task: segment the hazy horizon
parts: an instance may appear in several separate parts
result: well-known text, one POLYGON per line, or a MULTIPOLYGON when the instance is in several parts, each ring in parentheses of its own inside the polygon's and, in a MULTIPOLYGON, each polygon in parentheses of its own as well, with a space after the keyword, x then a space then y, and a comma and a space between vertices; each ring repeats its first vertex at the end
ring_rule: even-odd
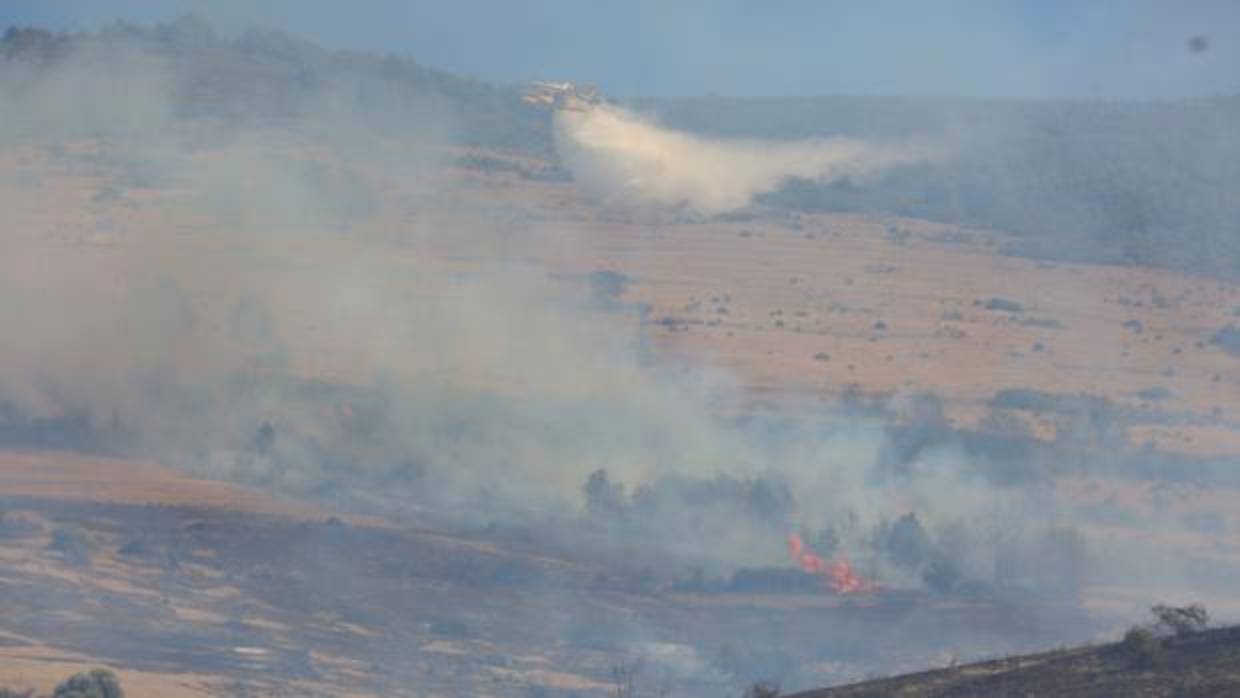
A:
POLYGON ((1240 93, 1240 44, 1218 28, 1240 25, 1240 3, 1216 0, 1183 6, 1144 1, 1122 5, 1068 1, 988 3, 961 0, 929 6, 904 2, 812 2, 805 0, 660 3, 642 0, 622 4, 541 0, 518 4, 473 0, 448 4, 376 0, 360 6, 280 1, 266 3, 130 0, 119 2, 14 0, 0 9, 0 25, 38 25, 57 30, 92 30, 119 20, 147 23, 192 13, 208 18, 220 32, 238 32, 252 26, 275 27, 331 47, 403 55, 433 67, 493 82, 516 83, 538 78, 592 81, 612 95, 658 97, 716 94, 741 97, 774 97, 836 94, 954 96, 991 98, 1168 99, 1240 93))

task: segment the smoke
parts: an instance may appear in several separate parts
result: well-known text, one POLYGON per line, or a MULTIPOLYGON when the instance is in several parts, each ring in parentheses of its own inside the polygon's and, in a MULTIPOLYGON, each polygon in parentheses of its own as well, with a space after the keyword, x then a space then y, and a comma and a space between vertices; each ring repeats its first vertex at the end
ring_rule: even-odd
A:
MULTIPOLYGON (((510 212, 485 208, 494 193, 453 174, 452 110, 441 99, 398 99, 401 64, 358 73, 332 66, 315 50, 274 34, 246 34, 236 43, 252 61, 233 62, 228 44, 192 21, 154 32, 131 31, 59 45, 49 63, 8 62, 0 110, 25 129, 10 153, 15 172, 48 178, 42 187, 11 180, 0 202, 11 215, 0 265, 0 399, 14 443, 43 444, 47 424, 73 424, 72 446, 152 458, 211 477, 237 480, 292 494, 330 497, 345 505, 393 510, 413 501, 455 512, 510 510, 577 514, 589 473, 604 471, 632 495, 618 534, 663 542, 651 547, 737 564, 787 564, 784 540, 796 530, 836 527, 849 560, 867 555, 866 535, 892 507, 910 500, 932 522, 956 510, 949 503, 994 501, 988 482, 960 483, 967 459, 949 459, 931 475, 875 485, 871 471, 888 441, 881 424, 828 412, 802 422, 766 414, 741 425, 719 415, 737 397, 726 370, 657 360, 646 348, 637 307, 593 304, 587 284, 512 251, 535 248, 539 233, 513 224, 510 212), (317 66, 309 75, 294 71, 296 91, 281 79, 253 97, 254 81, 291 63, 317 66), (130 99, 112 99, 90 85, 110 85, 130 99)), ((712 141, 664 130, 608 105, 587 114, 562 113, 555 126, 565 160, 609 205, 651 209, 682 207, 704 216, 736 208, 788 177, 866 177, 931 154, 927 149, 831 140, 776 144, 712 141)))
MULTIPOLYGON (((888 469, 890 414, 858 415, 832 407, 800 416, 757 414, 742 422, 721 416, 737 397, 726 370, 664 361, 647 351, 640 313, 619 291, 608 308, 593 302, 586 283, 543 260, 544 233, 503 202, 506 188, 488 189, 453 169, 461 136, 445 125, 487 101, 454 106, 410 88, 409 104, 395 97, 405 66, 385 62, 359 76, 296 44, 262 34, 244 39, 246 62, 218 62, 233 49, 214 38, 175 61, 138 39, 111 53, 73 53, 51 66, 9 65, 0 112, 23 130, 9 153, 0 204, 8 214, 0 260, 0 426, 34 444, 46 426, 77 416, 74 446, 153 458, 205 475, 392 512, 417 504, 468 517, 582 517, 582 487, 594 472, 605 471, 618 492, 604 528, 638 550, 732 565, 788 565, 785 541, 805 530, 836 543, 824 556, 856 565, 860 579, 920 585, 928 573, 950 590, 951 575, 988 580, 1015 549, 1037 569, 1078 573, 1083 557, 1070 536, 1052 537, 1053 556, 1038 543, 1073 513, 1056 507, 1044 480, 1004 486, 985 476, 985 462, 947 436, 888 469), (926 528, 925 557, 904 570, 875 536, 887 519, 914 510, 926 528), (290 94, 253 87, 272 67, 313 66, 276 82, 302 86, 290 94), (194 114, 193 105, 238 105, 241 115, 194 114), (241 110, 251 96, 228 89, 261 91, 259 116, 241 110), (125 100, 90 85, 112 85, 125 100)), ((585 112, 559 112, 553 125, 560 154, 582 187, 609 206, 628 211, 681 210, 705 217, 741 208, 791 178, 865 182, 900 166, 942 156, 934 147, 843 139, 773 142, 709 139, 665 129, 618 107, 604 106, 585 112)))
POLYGON ((0 142, 42 137, 69 138, 101 135, 136 138, 165 132, 170 123, 169 78, 165 62, 126 43, 86 42, 50 65, 31 61, 4 61, 0 69, 0 120, 5 126, 0 142), (105 65, 115 70, 100 70, 105 65))
MULTIPOLYGON (((327 66, 282 105, 269 104, 277 88, 258 97, 265 114, 183 116, 200 102, 191 87, 211 90, 216 102, 248 106, 247 93, 269 68, 265 54, 314 65, 322 56, 277 34, 248 34, 238 41, 256 61, 238 66, 208 30, 188 20, 172 26, 67 40, 35 33, 14 39, 54 47, 51 57, 7 61, 0 89, 0 113, 23 128, 6 154, 13 173, 0 198, 9 215, 0 267, 0 323, 9 339, 0 346, 0 398, 12 443, 40 445, 45 426, 80 416, 75 446, 154 458, 212 477, 235 479, 294 494, 332 494, 344 503, 392 506, 403 497, 435 501, 439 507, 486 495, 524 506, 576 507, 586 473, 602 468, 633 484, 671 473, 703 475, 734 466, 730 442, 709 414, 707 395, 728 385, 722 372, 650 366, 634 329, 635 311, 593 308, 584 282, 554 277, 543 265, 494 256, 520 237, 501 216, 473 214, 487 193, 453 178, 449 110, 434 99, 373 99, 378 73, 327 66), (464 268, 452 260, 465 254, 479 261, 464 268)), ((379 73, 395 83, 403 66, 388 64, 379 73)))
POLYGON ((644 210, 679 210, 709 217, 748 206, 756 195, 772 191, 794 178, 831 182, 844 179, 863 181, 879 176, 894 167, 941 157, 937 149, 921 144, 881 144, 843 138, 782 142, 708 139, 664 128, 646 118, 617 106, 602 104, 584 111, 560 110, 555 115, 556 148, 579 184, 607 207, 644 210))

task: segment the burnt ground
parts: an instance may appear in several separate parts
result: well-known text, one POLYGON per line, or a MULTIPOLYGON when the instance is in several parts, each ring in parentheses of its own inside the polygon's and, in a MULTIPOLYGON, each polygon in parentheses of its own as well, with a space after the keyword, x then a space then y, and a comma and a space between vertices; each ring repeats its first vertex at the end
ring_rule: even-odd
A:
POLYGON ((833 688, 795 694, 791 698, 876 698, 880 696, 955 698, 1002 696, 1118 697, 1149 696, 1205 697, 1240 696, 1240 627, 1227 627, 1185 636, 1164 638, 1155 653, 1140 657, 1122 643, 1021 656, 833 688))
POLYGON ((0 551, 0 627, 8 653, 36 644, 112 666, 153 673, 201 675, 209 690, 249 691, 257 695, 314 694, 425 695, 599 695, 608 693, 616 666, 642 666, 643 681, 682 695, 719 695, 757 677, 776 676, 803 684, 855 679, 879 666, 923 666, 941 661, 945 646, 977 656, 997 648, 1033 648, 1057 640, 1061 629, 1084 621, 1070 606, 937 599, 898 590, 847 600, 824 593, 675 593, 669 577, 613 564, 519 551, 496 536, 430 533, 409 528, 356 525, 330 515, 314 519, 189 507, 8 498, 0 551))

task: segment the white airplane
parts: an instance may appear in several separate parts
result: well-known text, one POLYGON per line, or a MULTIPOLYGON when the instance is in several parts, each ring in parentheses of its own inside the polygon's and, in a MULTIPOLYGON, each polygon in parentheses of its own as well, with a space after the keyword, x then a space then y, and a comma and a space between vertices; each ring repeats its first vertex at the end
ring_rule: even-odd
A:
POLYGON ((533 81, 521 99, 528 103, 553 109, 561 109, 573 111, 587 111, 595 105, 601 103, 602 99, 598 89, 589 85, 577 86, 570 82, 555 82, 533 81))

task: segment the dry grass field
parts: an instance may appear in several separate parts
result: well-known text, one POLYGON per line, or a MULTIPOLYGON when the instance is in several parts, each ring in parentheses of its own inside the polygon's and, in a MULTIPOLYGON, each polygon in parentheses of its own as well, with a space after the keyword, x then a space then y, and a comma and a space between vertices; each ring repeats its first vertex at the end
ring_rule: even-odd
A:
MULTIPOLYGON (((394 359, 385 349, 323 332, 305 299, 316 299, 320 277, 345 259, 393 296, 431 307, 444 302, 442 281, 496 264, 532 264, 569 286, 595 270, 619 271, 628 281, 619 300, 648 310, 613 316, 617 333, 641 337, 663 358, 716 369, 741 390, 721 411, 807 411, 852 391, 900 400, 926 391, 939 396, 956 427, 1017 431, 1048 442, 1057 438, 1055 415, 1012 409, 1009 421, 994 424, 991 400, 999 390, 1017 388, 1104 398, 1121 407, 1174 419, 1129 425, 1128 443, 1184 454, 1240 456, 1240 362, 1208 342, 1240 306, 1240 285, 1173 272, 1035 261, 997 254, 1003 234, 897 218, 759 213, 744 220, 638 220, 597 209, 570 184, 452 165, 464 153, 508 161, 502 154, 432 149, 433 167, 392 168, 396 155, 346 163, 378 193, 378 207, 347 230, 274 231, 257 242, 232 235, 229 221, 203 216, 188 185, 126 188, 120 197, 99 195, 111 185, 108 171, 80 165, 106 146, 85 140, 53 150, 34 146, 6 147, 0 154, 6 233, 23 253, 0 256, 1 287, 54 296, 60 302, 124 300, 135 288, 159 283, 164 263, 190 281, 202 324, 220 328, 235 288, 262 288, 286 342, 299 348, 287 370, 302 377, 361 385, 394 359), (278 288, 261 282, 278 271, 278 288)), ((0 541, 0 588, 21 592, 0 603, 0 683, 40 688, 86 665, 112 664, 132 695, 223 695, 236 680, 265 695, 363 695, 399 695, 415 676, 436 696, 457 685, 445 673, 470 673, 471 695, 515 695, 532 688, 598 694, 608 691, 609 652, 570 653, 550 637, 527 637, 521 624, 551 612, 551 602, 532 592, 463 586, 454 558, 488 571, 500 560, 586 589, 596 563, 508 552, 496 541, 402 532, 404 523, 349 515, 228 483, 202 480, 158 464, 68 453, 11 450, 0 453, 0 495, 31 527, 25 536, 0 541), (298 575, 316 574, 313 558, 293 555, 286 570, 262 567, 301 536, 336 535, 323 522, 334 516, 356 535, 442 567, 416 574, 364 561, 373 578, 345 578, 369 595, 296 599, 298 575), (68 521, 92 533, 97 548, 88 572, 46 553, 52 531, 68 521), (473 619, 516 607, 521 617, 463 635, 451 627, 399 628, 391 617, 431 618, 454 607, 473 619), (178 563, 122 557, 121 523, 148 519, 157 551, 189 544, 178 563), (147 641, 163 637, 178 649, 168 656, 128 645, 111 650, 97 627, 108 622, 147 641), (52 589, 84 617, 64 618, 62 627, 29 609, 37 589, 52 589), (259 531, 258 541, 227 542, 212 533, 218 525, 243 538, 259 531), (293 648, 311 642, 324 650, 300 655, 293 648), (373 656, 397 668, 376 673, 373 656), (196 662, 205 668, 190 674, 177 669, 196 662)), ((614 594, 579 602, 592 613, 686 623, 697 636, 746 628, 758 612, 803 615, 804 625, 882 611, 816 599, 614 594), (733 607, 733 616, 703 622, 704 610, 733 607)), ((1155 493, 1067 478, 1058 485, 1065 500, 1119 500, 1141 509, 1155 493)), ((281 157, 333 163, 334 153, 289 142, 278 152, 244 153, 231 146, 193 153, 192 158, 281 157)), ((1119 617, 1148 602, 1105 589, 1086 601, 1119 617)), ((220 354, 209 344, 178 352, 179 369, 210 367, 220 354)), ((1236 512, 1237 494, 1218 490, 1183 504, 1236 512)), ((455 377, 505 390, 506 375, 484 374, 455 377)), ((1229 561, 1240 557, 1233 532, 1211 553, 1229 561)), ((823 682, 859 672, 849 665, 824 667, 823 682)), ((53 352, 125 351, 125 347, 84 348, 67 341, 53 352)), ((1210 545, 1201 537, 1155 543, 1191 548, 1210 545)), ((1100 539, 1125 533, 1100 526, 1087 533, 1100 539)), ((943 613, 984 619, 983 612, 947 608, 943 613)), ((416 157, 428 157, 421 147, 389 144, 416 157)), ((922 653, 904 660, 914 665, 942 658, 922 653)), ((536 170, 546 164, 520 159, 515 166, 536 170)))
MULTIPOLYGON (((761 216, 741 222, 633 221, 602 213, 580 198, 572 184, 446 167, 392 173, 380 162, 349 163, 380 191, 380 208, 353 226, 350 235, 271 235, 240 268, 225 224, 181 215, 185 191, 128 189, 121 202, 92 202, 107 179, 61 165, 35 147, 8 153, 0 164, 11 173, 3 199, 19 204, 7 212, 10 228, 29 242, 29 250, 2 268, 7 282, 16 287, 35 288, 47 268, 67 269, 75 287, 45 291, 66 294, 121 294, 159 269, 134 268, 128 246, 148 246, 183 272, 220 279, 219 295, 275 269, 285 280, 287 308, 270 298, 294 345, 315 348, 300 371, 365 380, 369 366, 354 361, 344 366, 333 360, 340 337, 316 336, 312 320, 297 317, 298 293, 314 288, 316 274, 345 256, 414 298, 433 304, 435 280, 492 262, 533 262, 571 279, 604 268, 630 278, 623 300, 650 306, 645 329, 658 351, 695 363, 722 366, 755 402, 806 403, 855 387, 867 393, 908 394, 926 390, 942 396, 959 424, 979 424, 987 401, 1004 388, 1033 388, 1057 394, 1102 396, 1122 405, 1168 413, 1210 416, 1212 424, 1135 428, 1130 438, 1174 451, 1240 453, 1239 372, 1235 359, 1209 343, 1212 334, 1232 320, 1240 301, 1240 286, 1208 278, 1140 268, 1042 262, 996 254, 1000 234, 903 219, 836 215, 761 216), (1142 396, 1141 388, 1166 388, 1142 396)), ((291 146, 281 156, 314 159, 331 155, 291 146)), ((1030 419, 1033 433, 1047 435, 1052 426, 1030 419)), ((457 151, 434 151, 442 159, 457 151)))

